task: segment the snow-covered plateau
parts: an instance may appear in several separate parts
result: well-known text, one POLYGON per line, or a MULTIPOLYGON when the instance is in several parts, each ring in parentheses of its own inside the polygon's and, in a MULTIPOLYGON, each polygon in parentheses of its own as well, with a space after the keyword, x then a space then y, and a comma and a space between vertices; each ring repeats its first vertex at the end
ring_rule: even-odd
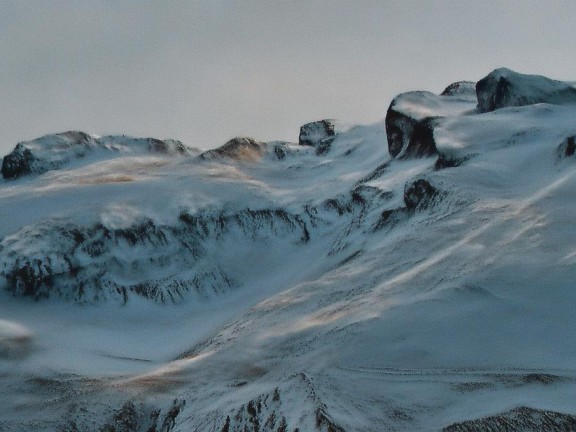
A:
POLYGON ((440 95, 422 91, 400 94, 391 102, 384 121, 373 125, 350 125, 329 119, 302 125, 299 143, 261 141, 237 137, 217 149, 202 152, 178 141, 66 132, 20 143, 3 159, 0 186, 0 431, 126 432, 467 431, 576 431, 576 90, 571 84, 499 68, 476 83, 465 81, 452 84, 440 95))

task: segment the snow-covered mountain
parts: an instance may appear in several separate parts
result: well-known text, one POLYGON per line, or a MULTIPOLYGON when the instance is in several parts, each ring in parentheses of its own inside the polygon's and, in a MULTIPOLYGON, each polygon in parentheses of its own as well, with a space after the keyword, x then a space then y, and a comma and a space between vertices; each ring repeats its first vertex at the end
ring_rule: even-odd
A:
POLYGON ((177 141, 112 136, 100 138, 80 132, 51 135, 20 144, 3 160, 0 190, 0 375, 0 430, 156 432, 195 431, 576 430, 575 320, 576 240, 576 92, 570 84, 499 68, 475 84, 467 80, 449 85, 443 93, 409 92, 393 98, 383 123, 360 127, 325 119, 301 126, 299 143, 263 142, 248 137, 236 137, 217 149, 200 152, 177 141))

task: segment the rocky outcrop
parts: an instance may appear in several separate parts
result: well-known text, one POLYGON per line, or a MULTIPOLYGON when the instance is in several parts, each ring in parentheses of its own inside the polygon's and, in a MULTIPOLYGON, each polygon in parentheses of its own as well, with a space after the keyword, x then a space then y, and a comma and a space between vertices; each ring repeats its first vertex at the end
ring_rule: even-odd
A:
POLYGON ((181 155, 193 155, 197 150, 185 146, 182 142, 174 140, 162 140, 151 138, 136 138, 125 136, 108 136, 99 138, 79 131, 71 131, 57 134, 47 135, 31 141, 19 143, 12 152, 3 158, 2 167, 2 178, 12 180, 29 174, 40 174, 53 170, 60 169, 75 160, 80 160, 91 154, 100 151, 108 157, 116 157, 119 153, 128 154, 148 154, 153 153, 172 156, 181 155))
POLYGON ((37 160, 30 149, 26 147, 20 142, 11 153, 3 158, 2 167, 1 169, 3 178, 8 179, 14 179, 24 175, 31 174, 38 164, 37 160))
POLYGON ((386 116, 385 123, 389 152, 392 157, 401 157, 405 158, 416 157, 424 157, 436 154, 436 147, 433 136, 434 120, 433 111, 426 109, 426 100, 437 97, 431 93, 417 92, 412 92, 399 95, 393 100, 388 109, 386 116), (413 108, 419 106, 423 109, 419 112, 414 110, 413 108))
POLYGON ((192 149, 185 146, 181 141, 168 139, 167 140, 163 140, 152 138, 148 138, 148 151, 151 153, 156 153, 168 155, 175 155, 173 154, 185 155, 189 153, 192 149))
POLYGON ((299 145, 306 146, 311 146, 316 148, 316 152, 319 156, 326 153, 330 150, 332 142, 335 138, 336 134, 334 122, 333 120, 326 119, 317 121, 306 124, 300 127, 299 141, 299 145))
POLYGON ((418 158, 431 156, 437 154, 437 148, 434 136, 434 129, 438 120, 446 116, 452 116, 464 114, 474 109, 476 104, 475 100, 468 97, 457 97, 450 95, 439 96, 429 92, 418 91, 401 94, 394 98, 387 111, 385 124, 389 153, 394 158, 418 158))
POLYGON ((94 138, 83 132, 72 131, 43 137, 33 141, 19 143, 12 152, 3 158, 2 167, 2 176, 6 179, 13 179, 30 174, 40 174, 50 170, 57 169, 69 162, 71 157, 81 157, 94 146, 96 146, 96 142, 94 138))
POLYGON ((452 424, 442 429, 443 432, 462 432, 485 431, 517 432, 524 431, 540 431, 559 432, 572 431, 576 430, 576 416, 552 411, 542 410, 526 407, 520 407, 494 416, 452 424))
POLYGON ((411 183, 407 184, 404 193, 404 201, 407 209, 411 211, 428 207, 434 199, 439 193, 435 187, 431 185, 429 181, 424 179, 419 179, 411 183))
POLYGON ((559 145, 558 150, 558 155, 560 158, 564 158, 573 156, 576 152, 576 136, 569 136, 559 145))
POLYGON ((265 152, 267 147, 266 143, 257 141, 251 138, 245 137, 237 137, 230 140, 222 146, 216 149, 210 150, 203 153, 198 158, 206 160, 217 159, 231 159, 239 161, 243 161, 254 162, 260 160, 265 152))
POLYGON ((459 81, 449 85, 445 89, 440 95, 443 96, 449 96, 461 98, 476 100, 476 83, 469 81, 459 81))
POLYGON ((475 84, 478 102, 478 107, 481 112, 487 112, 506 107, 521 106, 542 103, 559 104, 576 103, 576 89, 567 83, 550 79, 542 76, 521 74, 505 68, 501 68, 493 71, 475 84))

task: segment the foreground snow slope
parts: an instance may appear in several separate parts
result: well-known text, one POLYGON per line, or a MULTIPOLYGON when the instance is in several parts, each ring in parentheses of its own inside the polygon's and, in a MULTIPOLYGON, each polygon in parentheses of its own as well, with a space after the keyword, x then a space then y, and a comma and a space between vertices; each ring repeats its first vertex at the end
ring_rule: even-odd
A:
MULTIPOLYGON (((576 209, 575 104, 565 99, 501 108, 484 114, 476 109, 467 82, 459 92, 401 94, 392 103, 385 130, 401 131, 395 159, 389 156, 384 124, 351 127, 326 120, 304 128, 304 145, 239 138, 208 154, 176 156, 152 153, 106 158, 79 166, 72 164, 4 183, 0 187, 2 284, 0 335, 2 382, 0 430, 132 431, 283 431, 482 430, 489 427, 512 430, 572 430, 576 421, 573 398, 576 393, 575 330, 576 231, 573 218, 576 209), (423 149, 418 124, 424 120, 428 132, 423 149)), ((528 92, 548 86, 530 75, 528 92)), ((522 84, 527 78, 506 70, 507 80, 522 84)))

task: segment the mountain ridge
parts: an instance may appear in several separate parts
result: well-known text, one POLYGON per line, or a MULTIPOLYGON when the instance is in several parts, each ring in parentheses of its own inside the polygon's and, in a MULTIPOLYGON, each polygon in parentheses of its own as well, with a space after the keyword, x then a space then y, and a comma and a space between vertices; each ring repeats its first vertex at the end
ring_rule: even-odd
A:
POLYGON ((461 81, 448 86, 441 96, 426 92, 405 92, 392 100, 385 121, 369 126, 343 126, 332 120, 320 120, 301 127, 301 143, 285 143, 236 138, 218 149, 175 157, 146 152, 73 165, 2 182, 0 196, 7 220, 1 228, 2 314, 7 324, 0 348, 24 333, 34 348, 21 351, 17 368, 9 357, 0 359, 6 379, 0 403, 6 407, 0 426, 30 430, 118 431, 135 432, 154 430, 272 431, 481 430, 492 426, 515 430, 564 430, 575 421, 571 397, 576 389, 574 321, 576 262, 574 212, 576 176, 574 149, 576 99, 558 97, 549 79, 505 70, 509 86, 493 88, 461 81), (57 292, 77 289, 81 276, 95 270, 89 279, 102 282, 111 274, 126 293, 113 291, 116 301, 77 302, 57 292), (46 263, 59 255, 64 279, 53 279, 50 297, 34 303, 15 290, 48 290, 46 263), (189 289, 165 291, 178 301, 149 301, 176 279, 188 280, 189 289), (148 297, 129 286, 156 279, 148 297), (481 107, 478 92, 487 99, 504 104, 488 112, 481 107), (193 275, 203 275, 203 288, 194 288, 193 275), (101 255, 87 253, 98 246, 101 255))

